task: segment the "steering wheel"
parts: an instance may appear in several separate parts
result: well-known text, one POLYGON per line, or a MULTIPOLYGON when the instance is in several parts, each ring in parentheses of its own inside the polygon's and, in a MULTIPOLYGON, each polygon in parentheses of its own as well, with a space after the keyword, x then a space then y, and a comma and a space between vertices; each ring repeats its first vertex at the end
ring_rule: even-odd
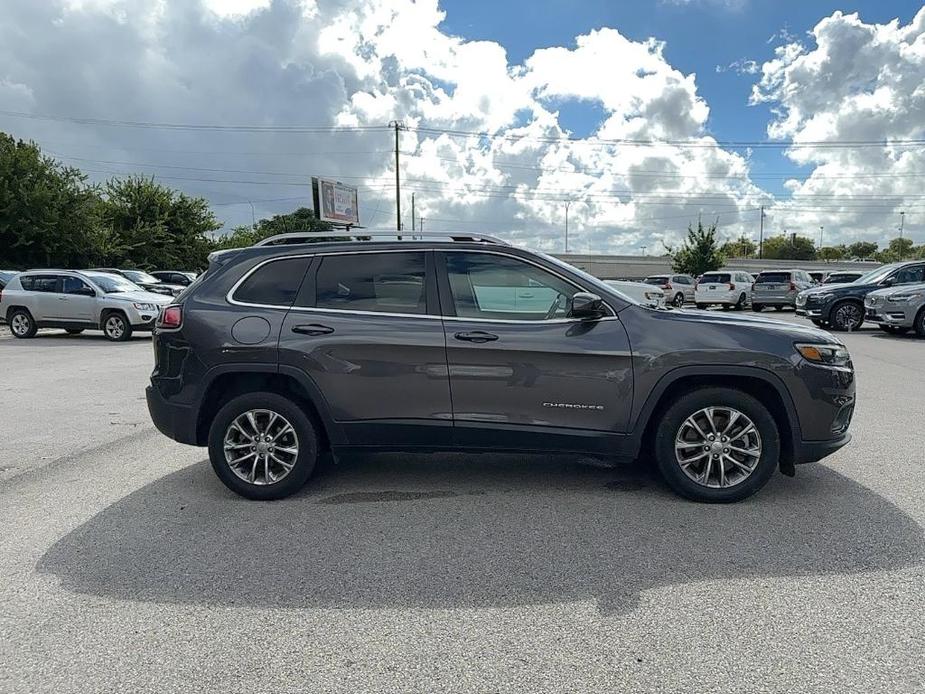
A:
POLYGON ((556 298, 548 309, 544 319, 547 320, 554 318, 556 313, 560 307, 560 303, 561 299, 566 298, 562 293, 557 293, 556 298))

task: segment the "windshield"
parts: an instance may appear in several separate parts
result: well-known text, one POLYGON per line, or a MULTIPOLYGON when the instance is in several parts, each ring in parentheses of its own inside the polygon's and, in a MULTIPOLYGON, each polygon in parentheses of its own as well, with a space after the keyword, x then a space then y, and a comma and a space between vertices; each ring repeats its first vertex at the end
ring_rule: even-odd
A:
POLYGON ((863 284, 874 284, 878 283, 888 276, 894 270, 900 266, 900 264, 892 264, 876 268, 862 275, 852 283, 863 284))
POLYGON ((823 284, 831 284, 850 283, 856 281, 862 275, 859 273, 848 273, 840 274, 834 273, 827 278, 826 278, 823 284))
POLYGON ((102 273, 88 273, 83 273, 89 278, 101 289, 107 294, 114 293, 140 291, 144 291, 142 288, 125 278, 120 276, 102 273))
POLYGON ((146 272, 135 270, 124 270, 123 272, 126 277, 133 282, 139 284, 155 284, 159 282, 159 280, 146 272))

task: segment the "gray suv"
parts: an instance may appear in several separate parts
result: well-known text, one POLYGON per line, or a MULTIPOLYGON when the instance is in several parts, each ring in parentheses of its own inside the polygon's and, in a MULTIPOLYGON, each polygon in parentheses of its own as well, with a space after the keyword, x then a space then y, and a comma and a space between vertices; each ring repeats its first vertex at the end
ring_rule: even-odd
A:
POLYGON ((147 394, 150 415, 160 431, 181 443, 207 447, 214 472, 231 490, 251 499, 277 499, 292 494, 306 482, 322 451, 336 458, 351 451, 396 450, 541 451, 605 456, 617 460, 652 459, 671 488, 688 498, 710 502, 734 502, 757 492, 777 470, 793 476, 795 464, 819 460, 846 444, 855 401, 854 368, 844 345, 826 331, 750 317, 650 308, 556 258, 510 246, 490 237, 416 236, 414 240, 390 240, 365 230, 363 236, 295 234, 268 240, 260 246, 214 254, 204 275, 174 304, 162 310, 154 338, 155 364, 147 394))
POLYGON ((752 307, 755 312, 760 312, 766 307, 774 307, 777 311, 786 307, 795 307, 797 294, 804 290, 811 288, 816 284, 810 274, 803 270, 793 269, 789 270, 764 271, 759 274, 752 288, 752 307))

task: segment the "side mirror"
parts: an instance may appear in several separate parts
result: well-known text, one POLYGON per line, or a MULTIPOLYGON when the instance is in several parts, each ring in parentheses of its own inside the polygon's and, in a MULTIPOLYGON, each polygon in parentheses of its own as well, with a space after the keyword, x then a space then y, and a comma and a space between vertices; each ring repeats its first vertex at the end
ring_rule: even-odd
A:
POLYGON ((574 318, 585 319, 596 319, 601 317, 605 313, 604 304, 602 298, 596 294, 585 292, 579 292, 572 296, 569 315, 574 318))
POLYGON ((880 284, 881 286, 886 287, 891 287, 895 284, 894 278, 885 278, 880 284))
POLYGON ((96 291, 89 287, 84 286, 77 289, 72 293, 78 295, 92 297, 96 296, 96 291))

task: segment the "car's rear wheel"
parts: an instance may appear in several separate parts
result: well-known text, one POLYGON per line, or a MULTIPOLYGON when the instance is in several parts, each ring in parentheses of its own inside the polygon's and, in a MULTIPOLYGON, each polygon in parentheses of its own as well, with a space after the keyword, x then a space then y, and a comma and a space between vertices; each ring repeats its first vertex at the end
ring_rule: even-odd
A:
POLYGON ((832 308, 830 314, 830 324, 833 329, 839 331, 854 331, 859 329, 862 325, 864 321, 864 311, 860 304, 854 301, 841 301, 832 308))
POLYGON ((754 312, 759 312, 763 311, 765 305, 761 304, 754 304, 753 303, 752 308, 754 312))
POLYGON ((111 341, 126 341, 130 339, 132 334, 132 327, 124 314, 118 311, 114 311, 105 315, 103 319, 103 330, 105 338, 111 341))
POLYGON ((743 310, 746 304, 747 300, 745 293, 742 293, 739 297, 735 305, 734 304, 734 309, 738 311, 743 310))
POLYGON ((696 308, 700 310, 705 310, 708 308, 708 304, 704 303, 696 303, 696 308))
POLYGON ((219 479, 232 491, 249 499, 268 500, 284 498, 298 491, 308 479, 317 461, 317 434, 311 421, 302 409, 291 400, 275 393, 257 392, 236 397, 219 410, 210 427, 208 442, 210 461, 219 479))
POLYGON ((654 443, 655 455, 659 469, 667 484, 678 494, 697 501, 720 503, 739 501, 755 493, 765 485, 779 464, 780 438, 776 422, 766 407, 751 395, 732 388, 701 388, 681 396, 664 412, 657 426, 654 443))
POLYGON ((13 336, 21 339, 25 339, 34 337, 37 331, 37 325, 29 312, 25 309, 15 309, 10 314, 8 318, 11 332, 13 336))
POLYGON ((676 307, 680 308, 684 306, 685 301, 683 293, 679 292, 674 296, 672 300, 672 304, 676 307))

